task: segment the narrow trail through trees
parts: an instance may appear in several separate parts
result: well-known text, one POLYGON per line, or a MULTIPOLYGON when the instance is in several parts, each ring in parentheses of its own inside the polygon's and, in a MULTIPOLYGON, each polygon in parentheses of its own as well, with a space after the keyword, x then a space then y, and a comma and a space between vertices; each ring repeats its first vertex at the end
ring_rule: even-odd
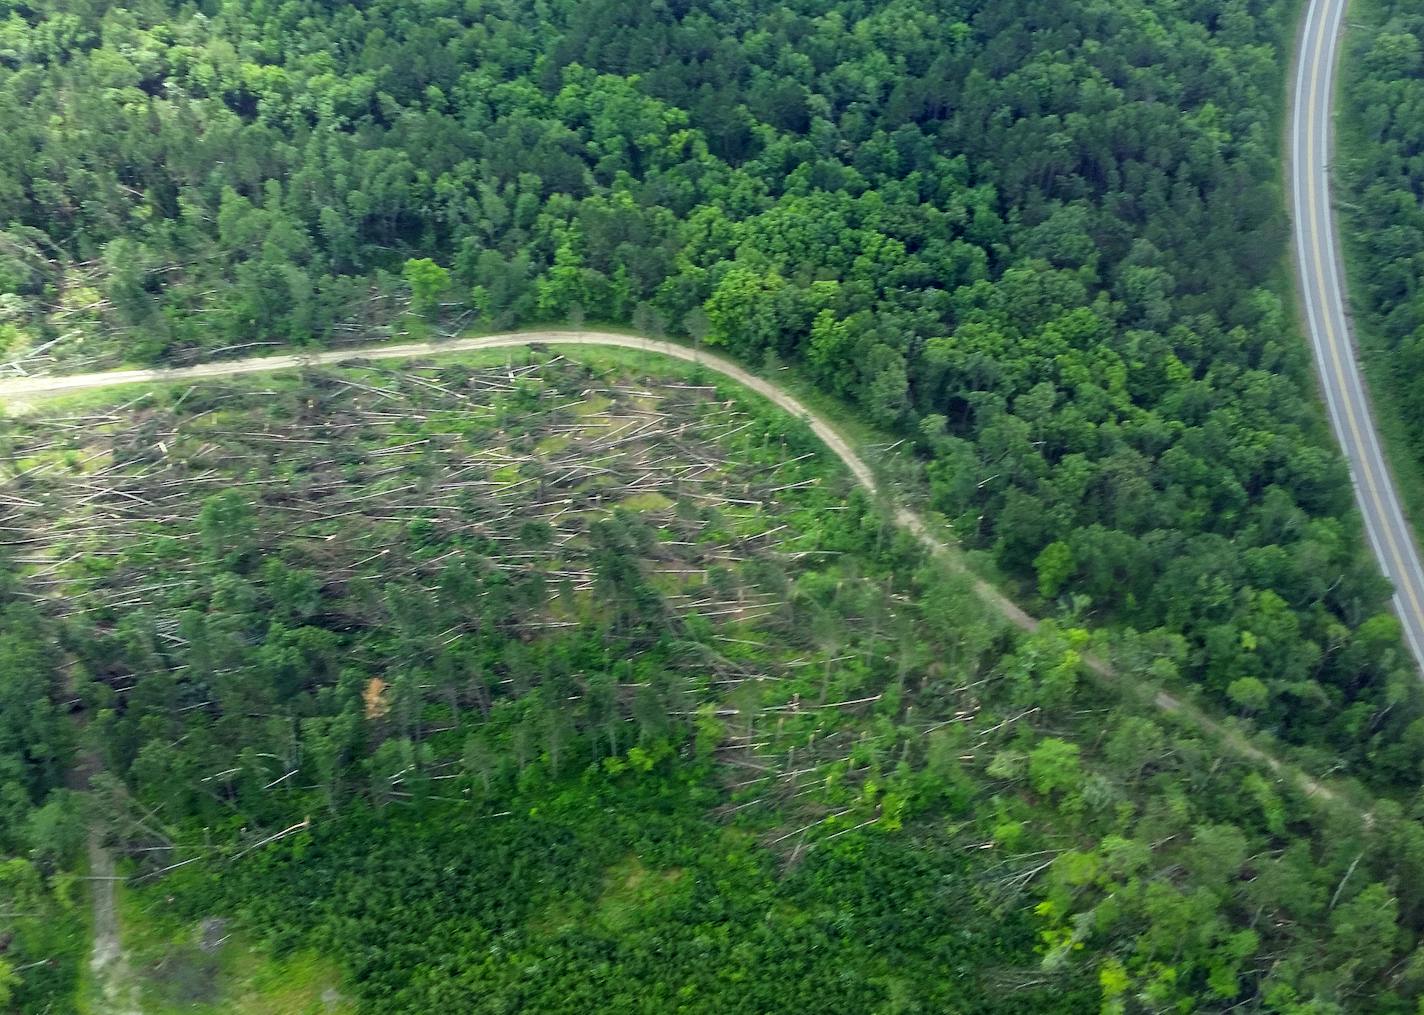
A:
POLYGON ((90 830, 87 843, 90 872, 93 943, 89 965, 100 990, 99 1002, 101 1015, 140 1015, 131 995, 133 986, 127 959, 119 933, 115 889, 115 867, 112 855, 102 844, 103 830, 95 823, 90 830))
MULTIPOLYGON (((756 376, 727 358, 703 350, 645 337, 604 332, 539 330, 442 341, 240 359, 179 368, 118 370, 62 376, 38 376, 0 381, 0 403, 23 403, 27 400, 121 385, 170 382, 227 377, 351 362, 417 358, 536 345, 611 347, 661 355, 702 366, 732 380, 807 423, 818 439, 845 465, 859 485, 877 498, 883 492, 872 470, 832 424, 778 385, 756 376)), ((1278 778, 1290 781, 1311 797, 1334 803, 1342 801, 1341 794, 1293 765, 1260 748, 1189 703, 1161 689, 1135 680, 1125 680, 1108 662, 1089 655, 1083 663, 1100 683, 1194 726, 1242 758, 1267 767, 1278 778)), ((893 511, 893 519, 938 559, 961 572, 967 570, 954 546, 934 534, 922 515, 901 506, 893 511)), ((1031 632, 1040 622, 983 579, 974 578, 975 592, 1014 625, 1031 632)), ((1369 823, 1369 813, 1360 814, 1369 823)))

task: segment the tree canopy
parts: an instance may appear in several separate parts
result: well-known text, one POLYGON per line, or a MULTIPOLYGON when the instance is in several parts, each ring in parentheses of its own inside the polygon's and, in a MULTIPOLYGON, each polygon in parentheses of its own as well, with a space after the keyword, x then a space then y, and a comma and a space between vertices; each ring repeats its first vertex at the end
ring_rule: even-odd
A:
MULTIPOLYGON (((968 547, 983 549, 1030 594, 1079 596, 1100 620, 1185 638, 1176 668, 1223 709, 1237 710, 1228 688, 1248 677, 1265 686, 1252 720, 1369 780, 1417 779, 1421 760, 1401 739, 1419 713, 1398 641, 1352 633, 1387 612, 1386 589, 1362 550, 1343 469, 1321 425, 1303 352, 1272 273, 1285 237, 1274 132, 1291 4, 1261 0, 1145 6, 1137 0, 859 4, 589 2, 546 4, 383 1, 355 6, 27 5, 7 8, 0 88, 3 313, 13 349, 74 363, 114 357, 169 360, 261 342, 329 342, 448 326, 607 321, 690 334, 749 359, 799 363, 820 386, 915 440, 938 509, 968 547)), ((1406 68, 1410 44, 1399 40, 1371 59, 1406 68)))
MULTIPOLYGON (((632 1010, 871 1010, 1413 1012, 1424 980, 1419 780, 1424 767, 1421 691, 1364 543, 1277 272, 1285 244, 1276 131, 1294 5, 1283 0, 579 0, 378 0, 357 4, 0 0, 0 343, 12 368, 60 370, 547 323, 607 322, 709 344, 767 370, 784 365, 897 441, 928 507, 1031 608, 1053 618, 1033 635, 1009 631, 821 462, 805 428, 705 384, 537 354, 518 362, 336 371, 160 394, 124 408, 3 423, 9 569, 0 587, 0 904, 1 1007, 63 1011, 76 976, 70 870, 84 819, 63 783, 82 742, 110 771, 88 798, 132 874, 155 877, 167 853, 193 860, 161 885, 189 915, 230 909, 276 950, 313 938, 340 951, 372 1010, 592 1010, 612 997, 632 1010), (1141 714, 1082 679, 1087 652, 1215 710, 1315 774, 1340 774, 1379 795, 1371 823, 1332 813, 1170 720, 1141 714)), ((1417 273, 1419 23, 1391 7, 1351 87, 1367 139, 1352 176, 1369 232, 1367 301, 1410 385, 1417 273)))

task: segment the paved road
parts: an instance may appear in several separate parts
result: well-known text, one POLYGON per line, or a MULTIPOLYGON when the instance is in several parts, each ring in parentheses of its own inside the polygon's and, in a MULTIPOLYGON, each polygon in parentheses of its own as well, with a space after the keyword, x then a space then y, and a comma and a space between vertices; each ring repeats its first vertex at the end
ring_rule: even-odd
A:
POLYGON ((1424 670, 1424 572, 1373 423, 1368 395, 1357 360, 1345 300, 1342 263, 1331 197, 1329 163, 1332 150, 1333 106, 1340 39, 1348 0, 1311 0, 1301 42, 1294 93, 1290 170, 1298 270, 1310 336, 1332 426, 1347 459, 1369 542, 1384 574, 1395 585, 1393 604, 1417 664, 1424 670))

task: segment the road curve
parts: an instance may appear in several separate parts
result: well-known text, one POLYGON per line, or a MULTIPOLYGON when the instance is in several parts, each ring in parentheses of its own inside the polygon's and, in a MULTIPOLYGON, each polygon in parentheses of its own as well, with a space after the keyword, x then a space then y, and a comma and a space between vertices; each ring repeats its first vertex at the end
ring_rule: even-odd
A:
POLYGON ((876 488, 873 473, 833 429, 785 391, 749 373, 728 359, 668 342, 622 334, 575 331, 530 331, 442 341, 332 350, 214 362, 179 368, 132 369, 69 375, 28 377, 0 380, 0 402, 127 384, 180 382, 186 380, 235 376, 346 362, 418 358, 492 349, 523 347, 533 344, 616 347, 650 352, 701 364, 746 386, 795 416, 807 418, 818 437, 845 463, 860 484, 873 492, 876 488))
POLYGON ((1332 426, 1347 460, 1369 542, 1382 571, 1394 586, 1393 605, 1416 663, 1424 671, 1424 571, 1373 422, 1368 394, 1356 356, 1344 289, 1344 273, 1332 203, 1330 173, 1337 62, 1347 0, 1310 0, 1300 44, 1294 91, 1289 168, 1293 207, 1297 268, 1309 334, 1332 426))
MULTIPOLYGON (((654 353, 701 365, 740 384, 807 423, 815 435, 846 466, 858 484, 874 495, 880 491, 874 474, 849 443, 827 421, 784 390, 719 355, 668 342, 624 334, 581 331, 532 331, 425 343, 417 343, 223 361, 180 368, 119 370, 62 376, 41 376, 0 380, 0 403, 128 384, 167 383, 234 376, 359 361, 420 358, 472 351, 541 345, 614 347, 654 353)), ((1193 705, 1139 679, 1123 680, 1108 662, 1088 654, 1081 661, 1100 683, 1193 725, 1237 755, 1295 783, 1306 795, 1330 803, 1342 802, 1340 793, 1302 770, 1251 743, 1244 735, 1219 723, 1193 705)), ((913 535, 932 555, 959 571, 965 570, 954 548, 933 534, 921 515, 901 506, 894 513, 895 522, 913 535)), ((1015 626, 1032 632, 1040 622, 983 579, 971 578, 976 594, 1015 626)), ((1371 823, 1371 814, 1360 811, 1363 821, 1371 823)))

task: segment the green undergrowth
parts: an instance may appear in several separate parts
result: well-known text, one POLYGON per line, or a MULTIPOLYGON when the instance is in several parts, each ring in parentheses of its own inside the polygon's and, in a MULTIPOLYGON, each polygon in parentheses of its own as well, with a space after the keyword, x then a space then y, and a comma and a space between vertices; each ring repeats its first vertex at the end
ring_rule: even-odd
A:
POLYGON ((600 773, 559 783, 531 785, 499 805, 511 813, 495 817, 434 803, 376 813, 357 808, 294 848, 278 850, 216 876, 189 874, 167 887, 188 906, 232 909, 278 948, 311 944, 347 957, 366 1011, 559 1012, 848 1012, 901 1011, 1065 1013, 1087 1010, 1098 990, 1083 972, 1037 985, 1034 918, 1028 912, 975 913, 975 862, 941 830, 845 837, 786 869, 751 836, 707 819, 721 797, 704 770, 662 767, 654 773, 613 777, 600 773))

